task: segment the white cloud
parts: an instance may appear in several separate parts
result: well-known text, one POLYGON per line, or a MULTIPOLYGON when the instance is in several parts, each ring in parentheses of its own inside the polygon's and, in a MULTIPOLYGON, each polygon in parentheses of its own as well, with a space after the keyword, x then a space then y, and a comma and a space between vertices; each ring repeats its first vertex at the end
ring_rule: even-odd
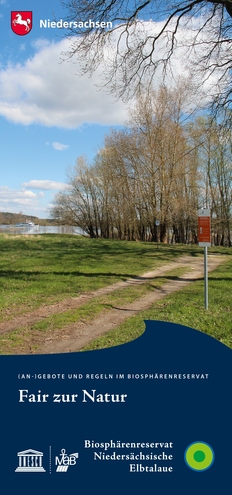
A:
MULTIPOLYGON (((123 124, 127 118, 127 106, 121 101, 115 101, 113 95, 97 90, 96 86, 104 76, 104 67, 102 66, 89 78, 87 74, 81 77, 76 75, 78 68, 78 54, 75 63, 61 62, 61 54, 70 51, 70 40, 65 39, 52 43, 45 39, 38 39, 32 43, 36 53, 24 63, 10 64, 0 71, 0 114, 12 122, 27 125, 35 123, 50 127, 53 126, 72 129, 87 123, 96 123, 104 125, 110 125, 123 124)), ((186 67, 187 58, 185 47, 181 45, 184 39, 187 44, 191 44, 191 38, 195 33, 191 28, 180 27, 176 36, 177 44, 177 49, 172 59, 175 76, 188 74, 186 67)), ((154 35, 163 25, 164 21, 157 23, 151 22, 141 22, 140 26, 134 35, 136 39, 141 39, 148 34, 154 35)), ((105 50, 106 62, 112 60, 117 40, 115 34, 111 41, 111 48, 105 50)), ((157 47, 154 58, 162 56, 166 51, 165 43, 160 43, 157 47)), ((162 82, 162 70, 160 67, 153 82, 157 85, 162 82)), ((206 83, 207 95, 211 84, 210 78, 206 83)), ((120 50, 126 42, 122 36, 120 50)))
POLYGON ((53 142, 52 144, 53 148, 57 150, 62 151, 69 148, 69 145, 67 145, 57 142, 53 142))
POLYGON ((76 76, 76 64, 61 62, 61 53, 67 51, 69 47, 69 40, 63 40, 57 43, 48 44, 43 41, 37 42, 35 55, 23 64, 9 64, 5 69, 0 71, 0 114, 12 122, 27 125, 34 123, 63 128, 75 128, 85 123, 97 123, 106 125, 121 124, 125 119, 127 114, 125 105, 121 102, 115 103, 112 96, 97 90, 95 84, 99 79, 99 74, 95 74, 93 78, 86 76, 80 77, 76 76))
POLYGON ((6 186, 0 186, 0 211, 10 211, 18 213, 19 211, 23 211, 27 214, 33 214, 34 211, 39 208, 39 195, 29 190, 19 189, 21 190, 14 190, 6 186))
MULTIPOLYGON (((9 187, 5 186, 0 186, 0 211, 7 212, 17 213, 21 212, 26 215, 31 216, 31 215, 36 216, 39 218, 48 218, 50 214, 50 211, 48 206, 52 201, 55 194, 49 189, 56 191, 68 186, 64 185, 66 184, 50 181, 31 181, 24 184, 30 184, 32 189, 33 187, 30 183, 38 183, 37 185, 39 186, 39 182, 46 186, 42 188, 46 191, 44 192, 40 190, 35 192, 26 189, 26 185, 19 189, 13 189, 9 187), (50 187, 45 183, 50 182, 50 187)), ((38 189, 35 186, 34 189, 38 189)))
POLYGON ((23 190, 19 190, 17 191, 13 190, 6 186, 1 186, 0 189, 0 193, 1 201, 4 201, 9 199, 9 198, 14 202, 23 201, 27 202, 29 199, 29 202, 32 198, 36 198, 36 194, 31 191, 23 190))
POLYGON ((51 43, 48 39, 44 38, 39 38, 35 40, 32 40, 32 47, 36 50, 40 50, 48 47, 52 44, 51 43))
POLYGON ((33 189, 52 190, 60 190, 66 188, 67 186, 65 183, 52 181, 48 180, 30 180, 32 181, 22 183, 23 188, 24 187, 28 187, 33 189))

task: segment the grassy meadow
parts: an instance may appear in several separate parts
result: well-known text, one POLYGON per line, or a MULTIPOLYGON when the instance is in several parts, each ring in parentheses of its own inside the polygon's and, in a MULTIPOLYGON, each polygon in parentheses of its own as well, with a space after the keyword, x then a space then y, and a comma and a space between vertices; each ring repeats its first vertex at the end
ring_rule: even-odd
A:
POLYGON ((83 293, 92 291, 142 273, 171 261, 178 256, 188 253, 198 254, 198 248, 176 247, 163 246, 158 250, 154 244, 120 241, 115 241, 91 239, 70 235, 51 235, 35 235, 8 236, 0 235, 0 321, 31 311, 44 304, 51 304, 69 297, 74 297, 83 293))
MULTIPOLYGON (((126 343, 138 337, 144 332, 145 328, 144 320, 157 320, 171 322, 181 324, 201 331, 215 338, 232 349, 232 261, 232 255, 229 260, 210 273, 208 278, 209 282, 209 306, 207 311, 204 307, 204 280, 200 280, 191 284, 182 291, 176 292, 162 300, 158 301, 148 310, 128 319, 116 329, 92 342, 83 350, 92 350, 100 348, 105 348, 126 343)), ((224 255, 226 251, 222 251, 224 255)))
MULTIPOLYGON (((82 238, 78 235, 46 235, 0 236, 0 322, 9 322, 12 318, 28 314, 40 307, 52 304, 85 293, 90 293, 95 290, 140 274, 168 263, 183 255, 202 256, 203 249, 196 246, 174 246, 145 243, 82 238)), ((211 248, 209 252, 227 255, 229 260, 209 275, 209 311, 204 311, 203 280, 195 282, 181 292, 177 292, 153 305, 149 310, 129 319, 122 325, 91 344, 87 349, 94 349, 116 345, 132 340, 144 332, 144 319, 152 319, 170 321, 181 323, 206 332, 232 347, 232 313, 231 288, 232 250, 228 248, 211 248)), ((187 270, 185 266, 166 273, 165 276, 149 281, 142 285, 119 290, 92 300, 74 310, 67 310, 48 317, 30 326, 0 335, 0 353, 5 354, 35 352, 45 337, 58 329, 62 329, 73 322, 81 321, 85 322, 95 318, 99 313, 109 311, 115 304, 130 303, 173 278, 180 276, 187 270)))

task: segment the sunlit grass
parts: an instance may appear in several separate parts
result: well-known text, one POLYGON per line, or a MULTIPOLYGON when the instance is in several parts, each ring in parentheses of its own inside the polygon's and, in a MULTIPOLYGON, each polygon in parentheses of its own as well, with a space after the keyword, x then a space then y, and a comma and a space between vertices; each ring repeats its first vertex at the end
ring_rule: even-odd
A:
POLYGON ((118 345, 131 341, 138 337, 144 332, 145 328, 144 320, 157 320, 181 324, 201 331, 215 338, 232 349, 232 259, 219 267, 209 274, 209 307, 207 311, 204 306, 204 284, 203 280, 195 282, 190 285, 183 290, 176 292, 152 305, 150 309, 128 319, 118 327, 90 343, 84 350, 96 349, 118 345))
POLYGON ((91 321, 99 315, 110 311, 115 307, 128 305, 157 288, 165 284, 171 278, 179 277, 189 269, 186 267, 181 267, 167 272, 165 277, 155 279, 138 286, 129 286, 123 289, 118 290, 106 295, 92 299, 87 303, 76 309, 71 309, 42 319, 33 325, 28 325, 15 331, 6 334, 0 335, 0 354, 23 353, 27 353, 35 351, 40 345, 44 343, 44 338, 52 337, 56 331, 62 329, 62 334, 65 334, 69 325, 80 323, 87 323, 91 321))
POLYGON ((150 243, 136 243, 123 241, 87 239, 79 236, 67 235, 47 235, 13 236, 0 235, 0 321, 4 321, 20 314, 29 312, 43 305, 51 304, 69 297, 74 297, 86 292, 90 292, 100 288, 142 273, 167 263, 184 254, 199 255, 199 247, 183 246, 161 246, 157 249, 156 244, 150 243))

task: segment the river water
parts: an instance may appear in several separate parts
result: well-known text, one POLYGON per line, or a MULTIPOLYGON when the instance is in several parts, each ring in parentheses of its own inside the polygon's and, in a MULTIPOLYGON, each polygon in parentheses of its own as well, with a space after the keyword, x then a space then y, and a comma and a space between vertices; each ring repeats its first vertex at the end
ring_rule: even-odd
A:
POLYGON ((35 234, 61 234, 86 235, 86 233, 79 228, 78 227, 70 226, 42 226, 34 225, 36 226, 17 227, 13 225, 0 225, 0 233, 16 235, 35 234))

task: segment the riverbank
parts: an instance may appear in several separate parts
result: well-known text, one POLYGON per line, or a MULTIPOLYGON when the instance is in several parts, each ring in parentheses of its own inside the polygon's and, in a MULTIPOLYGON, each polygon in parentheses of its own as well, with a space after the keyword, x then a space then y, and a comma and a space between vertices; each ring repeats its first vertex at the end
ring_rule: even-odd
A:
POLYGON ((31 235, 54 234, 77 235, 83 235, 85 234, 82 230, 77 227, 73 226, 54 226, 56 225, 43 226, 36 224, 34 225, 0 225, 0 234, 12 235, 16 236, 17 235, 31 235))

